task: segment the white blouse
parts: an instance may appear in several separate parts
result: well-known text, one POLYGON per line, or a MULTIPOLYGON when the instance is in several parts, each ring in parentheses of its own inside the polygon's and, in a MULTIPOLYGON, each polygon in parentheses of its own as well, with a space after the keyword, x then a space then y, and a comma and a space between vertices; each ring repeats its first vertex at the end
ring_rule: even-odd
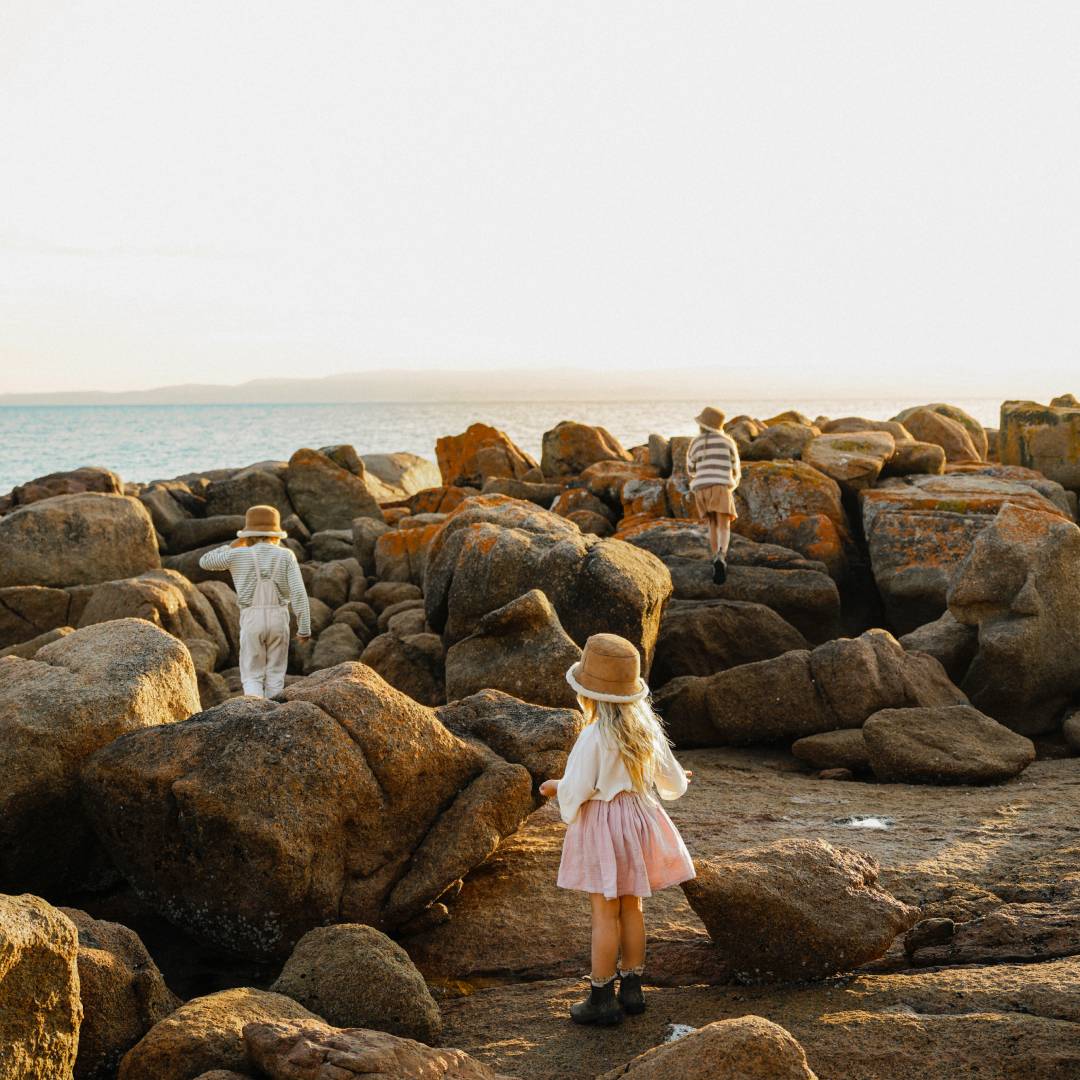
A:
MULTIPOLYGON (((581 804, 589 800, 609 801, 621 792, 634 790, 631 777, 617 748, 603 734, 599 724, 594 722, 583 729, 569 754, 562 779, 558 781, 557 795, 562 819, 567 824, 574 822, 581 804)), ((655 786, 662 800, 676 800, 684 794, 688 785, 685 773, 664 739, 655 770, 655 786)))

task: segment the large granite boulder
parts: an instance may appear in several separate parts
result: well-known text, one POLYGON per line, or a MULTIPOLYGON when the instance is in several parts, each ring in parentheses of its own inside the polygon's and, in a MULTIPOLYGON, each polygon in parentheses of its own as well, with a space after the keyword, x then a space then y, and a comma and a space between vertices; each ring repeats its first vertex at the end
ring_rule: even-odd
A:
POLYGON ((788 460, 800 458, 808 444, 820 434, 820 430, 810 424, 792 421, 781 421, 770 425, 754 439, 741 456, 746 461, 788 460))
POLYGON ((841 577, 846 569, 850 544, 850 530, 841 499, 840 487, 835 481, 810 465, 799 461, 763 461, 746 463, 742 480, 734 495, 738 517, 733 525, 733 530, 753 540, 775 544, 797 551, 807 558, 824 563, 834 578, 841 577))
POLYGON ((1013 778, 1035 760, 1035 748, 1032 742, 970 706, 956 705, 928 708, 885 709, 867 718, 862 730, 871 767, 879 780, 907 783, 968 784, 996 783, 1013 778))
POLYGON ((219 545, 233 540, 244 526, 245 519, 243 515, 219 515, 210 517, 184 517, 165 534, 169 551, 176 554, 211 545, 219 545))
POLYGON ((372 638, 360 655, 361 661, 373 669, 391 686, 424 705, 435 706, 443 704, 446 699, 445 651, 441 638, 436 634, 424 631, 404 634, 389 630, 372 638))
POLYGON ((178 1008, 182 1001, 167 988, 160 972, 137 934, 121 924, 95 919, 79 909, 61 908, 62 912, 73 922, 78 934, 79 995, 84 1009, 73 1080, 112 1080, 123 1055, 156 1024, 178 1008))
POLYGON ((696 862, 697 877, 681 886, 689 902, 732 967, 749 982, 774 982, 819 979, 854 969, 885 954, 896 937, 915 923, 918 913, 879 887, 877 861, 849 848, 836 848, 819 839, 787 839, 696 862))
POLYGON ((791 751, 795 757, 816 769, 846 769, 853 773, 862 773, 870 770, 870 760, 862 728, 845 728, 806 736, 797 740, 792 744, 791 751))
POLYGON ((98 833, 124 875, 149 902, 174 922, 221 944, 256 956, 283 955, 312 927, 335 922, 360 922, 386 929, 397 928, 420 913, 491 852, 537 806, 528 769, 451 733, 431 710, 395 690, 366 665, 351 662, 291 683, 277 701, 242 699, 230 701, 181 723, 144 731, 106 747, 89 762, 83 775, 87 806, 98 833))
POLYGON ((957 571, 948 594, 949 610, 960 623, 978 627, 978 651, 961 684, 976 708, 1021 733, 1030 736, 1055 729, 1067 704, 1080 687, 1080 528, 1058 515, 1008 504, 974 542, 970 553, 957 571))
POLYGON ((706 676, 740 665, 773 658, 787 652, 810 647, 803 635, 772 609, 762 604, 735 600, 717 599, 697 601, 675 600, 669 603, 664 612, 650 676, 651 685, 654 689, 679 676, 706 676))
POLYGON ((1073 491, 1080 491, 1080 405, 1062 400, 1061 404, 1042 405, 1029 401, 1006 401, 1001 408, 1001 423, 999 441, 999 457, 1002 464, 1025 466, 1036 470, 1073 491))
POLYGON ((367 481, 362 463, 353 451, 351 455, 344 452, 350 448, 328 448, 342 451, 337 455, 353 468, 347 467, 322 451, 305 448, 295 452, 290 459, 285 477, 285 482, 290 502, 311 532, 326 530, 350 530, 355 517, 366 517, 383 520, 382 510, 367 481))
POLYGON ((907 650, 927 653, 939 661, 953 682, 960 686, 978 650, 978 633, 977 628, 959 622, 947 609, 937 620, 926 624, 899 638, 900 644, 907 650))
POLYGON ((67 626, 77 620, 79 611, 89 597, 89 588, 80 589, 78 598, 69 590, 37 586, 15 586, 0 589, 0 647, 6 647, 28 641, 58 627, 67 626))
POLYGON ((873 486, 896 451, 896 440, 886 431, 864 431, 852 433, 835 433, 819 435, 802 448, 802 460, 838 483, 844 491, 853 494, 873 486))
POLYGON ((429 1043, 436 1041, 441 1028, 440 1012, 423 978, 403 948, 372 927, 355 923, 314 928, 300 939, 271 989, 292 998, 331 1024, 342 1027, 370 1028, 429 1043))
POLYGON ((405 526, 385 532, 378 536, 374 548, 374 574, 381 581, 400 581, 409 582, 422 587, 426 571, 428 554, 445 515, 430 515, 434 520, 425 520, 429 515, 423 517, 410 519, 405 526))
POLYGON ((243 1035, 245 1027, 250 1024, 296 1021, 318 1022, 318 1018, 297 1002, 281 994, 241 987, 194 998, 154 1025, 123 1058, 116 1080, 190 1080, 209 1070, 232 1070, 248 1076, 251 1070, 251 1060, 243 1035))
POLYGON ((50 892, 85 886, 98 868, 100 852, 88 827, 80 801, 79 772, 89 755, 126 733, 183 719, 199 709, 195 672, 187 648, 164 631, 142 620, 125 619, 80 629, 41 648, 32 661, 10 657, 0 660, 0 890, 50 892))
POLYGON ((213 657, 213 668, 224 664, 230 654, 229 640, 221 626, 211 601, 190 581, 176 571, 164 569, 146 572, 138 577, 103 583, 95 588, 78 621, 79 628, 126 618, 142 619, 160 627, 195 650, 195 643, 207 643, 213 657))
POLYGON ((645 520, 632 523, 623 522, 616 537, 653 553, 667 566, 672 582, 674 600, 687 601, 727 600, 761 604, 772 609, 812 642, 819 643, 837 636, 840 611, 840 593, 824 564, 783 546, 756 542, 735 534, 729 548, 727 581, 722 585, 714 584, 706 528, 699 522, 680 519, 645 520))
POLYGON ((593 633, 604 631, 621 634, 641 650, 646 671, 651 660, 662 608, 671 591, 671 577, 661 561, 643 550, 617 540, 585 536, 570 521, 530 504, 495 495, 466 501, 447 517, 429 550, 424 590, 428 624, 451 646, 477 630, 484 616, 536 588, 546 594, 568 635, 580 646, 593 633))
MULTIPOLYGON (((455 436, 445 436, 438 439, 436 445, 436 457, 443 485, 450 488, 459 487, 481 488, 486 480, 493 477, 521 478, 537 468, 537 463, 531 456, 516 446, 504 432, 484 424, 474 423, 462 434, 455 436)), ((437 509, 447 512, 453 507, 440 505, 437 509)))
POLYGON ((407 498, 419 491, 437 486, 442 483, 440 471, 436 464, 418 455, 406 452, 364 454, 362 459, 366 472, 377 479, 388 489, 395 500, 407 498))
POLYGON ((10 499, 12 507, 23 506, 55 496, 93 492, 108 494, 123 494, 123 484, 118 475, 104 467, 89 466, 67 471, 56 472, 37 478, 12 489, 10 499))
POLYGON ((965 414, 968 424, 956 415, 949 415, 950 406, 922 406, 905 410, 893 418, 904 426, 916 440, 942 446, 949 464, 984 460, 987 447, 987 438, 980 425, 965 414))
POLYGON ((680 746, 739 745, 794 739, 835 729, 860 727, 869 716, 885 708, 963 704, 968 700, 948 679, 940 664, 927 654, 907 653, 888 632, 873 629, 854 639, 836 639, 809 651, 796 650, 771 659, 734 667, 711 676, 677 678, 656 692, 655 701, 673 738, 680 746))
POLYGON ((804 1050, 791 1034, 781 1026, 760 1016, 747 1015, 738 1018, 716 1021, 694 1030, 673 1041, 669 1040, 639 1055, 626 1064, 605 1074, 599 1080, 673 1080, 781 1080, 817 1080, 809 1066, 804 1050))
POLYGON ((77 963, 78 941, 76 930, 70 919, 38 897, 29 895, 9 896, 0 894, 0 1076, 14 1080, 64 1080, 71 1077, 76 1060, 82 1014, 77 963))
POLYGON ((970 551, 977 535, 1007 503, 1063 515, 1062 509, 1026 480, 1010 479, 965 472, 936 476, 915 476, 887 480, 861 495, 863 526, 868 545, 872 571, 891 624, 901 634, 938 618, 945 611, 948 588, 956 569, 970 551))
POLYGON ((283 519, 292 514, 293 510, 280 469, 271 469, 254 465, 221 478, 212 480, 207 487, 205 498, 205 516, 243 516, 252 505, 271 505, 278 509, 283 519))
POLYGON ((525 701, 542 705, 573 707, 577 697, 565 680, 565 672, 581 657, 581 650, 565 632, 551 603, 542 591, 534 589, 483 617, 473 633, 450 647, 446 655, 446 695, 451 700, 463 698, 484 689, 501 690, 525 701))
POLYGON ((153 523, 145 507, 136 499, 126 496, 90 492, 45 498, 0 517, 0 587, 27 585, 57 587, 96 583, 135 575, 161 566, 153 523))
POLYGON ((605 461, 632 462, 632 457, 619 441, 604 428, 571 421, 562 421, 543 435, 542 444, 541 471, 545 477, 565 477, 576 476, 595 463, 605 461))
POLYGON ((273 1080, 347 1080, 354 1076, 392 1080, 509 1080, 461 1050, 446 1048, 433 1049, 421 1043, 384 1032, 358 1028, 338 1029, 323 1023, 307 1022, 252 1023, 245 1027, 244 1036, 251 1060, 261 1073, 273 1080))

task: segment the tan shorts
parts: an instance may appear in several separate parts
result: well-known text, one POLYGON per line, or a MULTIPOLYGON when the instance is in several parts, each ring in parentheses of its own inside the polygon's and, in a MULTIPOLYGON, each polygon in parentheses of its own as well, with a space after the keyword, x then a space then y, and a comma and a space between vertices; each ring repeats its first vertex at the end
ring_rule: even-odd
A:
POLYGON ((698 489, 693 492, 698 516, 704 518, 711 514, 727 516, 733 519, 738 518, 732 489, 725 486, 717 484, 698 489))

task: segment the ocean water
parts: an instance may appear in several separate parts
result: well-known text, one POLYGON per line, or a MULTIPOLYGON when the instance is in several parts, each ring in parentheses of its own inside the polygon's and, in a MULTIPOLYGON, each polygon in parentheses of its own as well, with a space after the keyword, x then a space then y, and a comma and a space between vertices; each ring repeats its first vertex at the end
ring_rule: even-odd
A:
MULTIPOLYGON (((266 459, 286 459, 298 448, 350 443, 361 453, 408 451, 433 459, 436 438, 463 431, 470 423, 481 421, 505 430, 516 443, 539 459, 542 434, 564 418, 605 426, 628 447, 645 441, 652 431, 670 435, 692 433, 701 402, 561 402, 543 403, 361 403, 310 405, 140 405, 0 406, 0 492, 47 473, 89 465, 107 466, 126 480, 148 481, 200 470, 242 466, 266 459)), ((764 418, 795 407, 811 417, 856 415, 886 420, 917 400, 764 399, 722 402, 729 416, 744 413, 764 418)), ((997 398, 955 401, 987 426, 997 426, 1000 403, 997 398)))

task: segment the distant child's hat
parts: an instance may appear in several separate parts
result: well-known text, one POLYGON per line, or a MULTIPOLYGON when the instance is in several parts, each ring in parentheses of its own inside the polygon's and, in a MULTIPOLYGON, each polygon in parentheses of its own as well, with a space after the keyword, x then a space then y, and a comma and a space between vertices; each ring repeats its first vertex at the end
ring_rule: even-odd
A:
POLYGON ((567 682, 581 696, 599 701, 627 704, 641 700, 648 695, 649 689, 640 674, 640 657, 638 651, 631 642, 617 635, 602 633, 588 637, 581 660, 570 668, 566 676, 567 682))
POLYGON ((244 528, 236 533, 239 538, 262 536, 276 537, 280 539, 286 538, 287 534, 281 527, 280 514, 276 508, 268 505, 257 505, 249 508, 246 513, 244 528))
POLYGON ((725 414, 719 410, 711 407, 707 407, 696 417, 696 421, 700 426, 713 431, 722 432, 725 419, 725 414))

